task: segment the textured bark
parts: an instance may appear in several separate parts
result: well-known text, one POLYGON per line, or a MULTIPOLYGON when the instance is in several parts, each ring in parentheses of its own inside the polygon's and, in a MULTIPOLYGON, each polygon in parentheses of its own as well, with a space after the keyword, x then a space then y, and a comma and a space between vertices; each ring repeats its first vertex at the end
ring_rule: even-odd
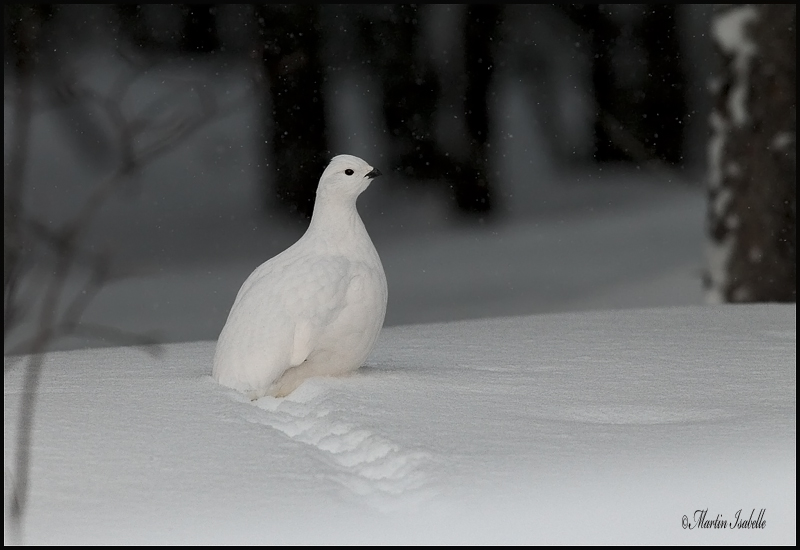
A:
POLYGON ((306 217, 311 217, 318 179, 330 159, 326 130, 324 97, 322 91, 325 78, 320 56, 321 36, 318 5, 261 5, 256 11, 261 36, 263 40, 263 63, 268 77, 272 108, 272 137, 267 140, 274 163, 273 179, 277 198, 292 211, 306 217))
POLYGON ((796 5, 737 5, 720 9, 714 16, 712 32, 723 61, 723 70, 715 92, 715 107, 711 119, 714 133, 710 148, 709 211, 710 263, 706 286, 710 301, 739 302, 771 301, 796 302, 796 5), (726 38, 721 29, 730 29, 735 21, 744 21, 740 26, 749 50, 726 38))

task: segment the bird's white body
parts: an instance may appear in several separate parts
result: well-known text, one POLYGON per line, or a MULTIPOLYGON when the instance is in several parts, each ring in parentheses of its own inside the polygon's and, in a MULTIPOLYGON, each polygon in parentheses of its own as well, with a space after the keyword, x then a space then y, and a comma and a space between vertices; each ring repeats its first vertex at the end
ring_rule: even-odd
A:
POLYGON ((367 358, 383 325, 387 300, 387 283, 381 261, 356 209, 356 199, 379 172, 357 157, 341 155, 333 158, 320 179, 312 220, 306 233, 291 247, 258 267, 248 278, 240 289, 218 340, 214 361, 213 376, 220 384, 244 392, 253 399, 266 395, 286 396, 308 377, 343 374, 359 368, 367 358))

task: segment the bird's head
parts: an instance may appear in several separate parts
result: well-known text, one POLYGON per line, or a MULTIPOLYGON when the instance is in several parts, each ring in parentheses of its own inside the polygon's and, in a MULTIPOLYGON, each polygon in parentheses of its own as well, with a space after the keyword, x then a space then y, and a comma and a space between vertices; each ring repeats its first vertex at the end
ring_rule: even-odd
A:
POLYGON ((348 197, 354 200, 368 187, 374 177, 381 175, 380 171, 374 168, 360 158, 349 155, 336 155, 330 162, 321 176, 317 192, 318 197, 322 195, 348 197))

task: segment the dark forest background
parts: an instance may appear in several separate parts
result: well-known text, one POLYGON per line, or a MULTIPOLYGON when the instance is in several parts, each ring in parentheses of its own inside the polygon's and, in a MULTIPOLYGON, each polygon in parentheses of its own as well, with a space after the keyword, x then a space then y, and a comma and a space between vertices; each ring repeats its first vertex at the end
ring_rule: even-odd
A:
MULTIPOLYGON (((373 106, 363 135, 380 136, 379 159, 369 160, 387 174, 386 185, 411 187, 435 194, 448 204, 447 214, 478 227, 507 215, 509 202, 521 200, 504 191, 497 159, 509 153, 505 136, 498 135, 498 82, 511 82, 526 95, 540 150, 514 154, 547 158, 551 166, 596 174, 624 167, 656 175, 655 180, 708 188, 708 241, 724 260, 709 261, 706 287, 714 301, 796 301, 796 8, 792 5, 727 6, 649 5, 429 5, 117 4, 113 5, 9 4, 4 6, 5 115, 4 120, 4 280, 6 333, 26 314, 19 293, 26 276, 35 268, 64 278, 76 261, 90 268, 90 297, 111 279, 108 257, 95 250, 81 252, 90 223, 119 191, 133 195, 135 175, 226 114, 227 83, 216 67, 243 67, 257 106, 256 139, 260 215, 303 224, 311 214, 318 177, 332 155, 348 151, 334 150, 331 82, 350 79, 369 90, 360 97, 373 106), (65 191, 84 198, 72 219, 60 225, 24 201, 42 182, 30 181, 29 139, 35 114, 56 112, 69 128, 67 143, 90 168, 111 173, 92 190, 65 191), (142 98, 136 80, 163 71, 202 67, 208 82, 193 82, 169 96, 142 98), (114 52, 120 75, 103 93, 83 84, 79 72, 91 69, 91 61, 74 62, 88 51, 114 52), (738 121, 730 106, 746 89, 747 120, 738 121), (47 248, 53 268, 44 266, 32 252, 47 248), (707 154, 713 141, 716 155, 709 179, 707 154), (754 58, 744 64, 741 51, 754 58)), ((89 297, 73 306, 65 331, 74 330, 89 297)), ((527 159, 517 158, 527 182, 540 176, 527 159)), ((227 249, 243 245, 219 238, 215 243, 221 264, 227 249)), ((141 245, 149 251, 170 250, 155 239, 141 245)), ((159 225, 152 232, 168 240, 174 231, 159 225)), ((193 243, 173 243, 173 251, 200 245, 193 243)), ((273 239, 259 254, 279 247, 273 239)), ((208 250, 195 250, 207 260, 208 250)))
POLYGON ((264 196, 278 199, 285 209, 307 218, 311 214, 317 178, 331 155, 325 88, 329 73, 355 64, 381 92, 382 118, 388 136, 390 168, 412 180, 447 187, 453 204, 461 213, 491 213, 496 200, 490 161, 492 150, 491 120, 492 84, 498 71, 512 71, 542 100, 542 117, 551 121, 546 133, 562 163, 607 162, 656 163, 682 167, 687 156, 687 126, 700 98, 695 73, 709 51, 687 51, 704 42, 696 34, 709 12, 675 5, 570 5, 544 6, 464 5, 442 6, 393 5, 335 6, 303 5, 150 5, 120 4, 112 6, 39 5, 34 7, 8 6, 4 8, 6 66, 51 68, 76 45, 103 34, 112 34, 118 46, 144 58, 203 57, 251 59, 260 69, 269 108, 265 110, 266 154, 275 161, 270 166, 281 178, 264 177, 275 184, 264 196), (591 128, 591 143, 572 144, 574 129, 563 124, 559 94, 564 72, 583 97, 583 123, 591 128), (457 139, 437 131, 437 114, 443 110, 455 113, 457 139), (576 73, 587 67, 588 82, 576 73), (433 58, 444 57, 445 72, 433 58), (32 24, 39 30, 23 37, 32 24))

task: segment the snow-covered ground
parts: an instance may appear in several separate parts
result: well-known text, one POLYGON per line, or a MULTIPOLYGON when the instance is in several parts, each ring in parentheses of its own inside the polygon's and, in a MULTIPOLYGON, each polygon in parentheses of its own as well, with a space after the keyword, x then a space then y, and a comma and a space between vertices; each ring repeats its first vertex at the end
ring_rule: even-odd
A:
MULTIPOLYGON (((131 348, 111 348, 51 353, 47 359, 37 407, 26 540, 30 544, 137 543, 415 543, 496 544, 509 543, 796 544, 796 308, 793 304, 666 308, 525 316, 385 328, 367 365, 349 377, 312 379, 287 398, 248 401, 209 378, 214 342, 170 344, 158 359, 131 348), (683 528, 683 516, 694 526, 696 510, 707 510, 706 520, 756 516, 763 508, 765 525, 758 529, 683 528)), ((14 450, 22 364, 4 377, 4 461, 8 469, 14 450)))

